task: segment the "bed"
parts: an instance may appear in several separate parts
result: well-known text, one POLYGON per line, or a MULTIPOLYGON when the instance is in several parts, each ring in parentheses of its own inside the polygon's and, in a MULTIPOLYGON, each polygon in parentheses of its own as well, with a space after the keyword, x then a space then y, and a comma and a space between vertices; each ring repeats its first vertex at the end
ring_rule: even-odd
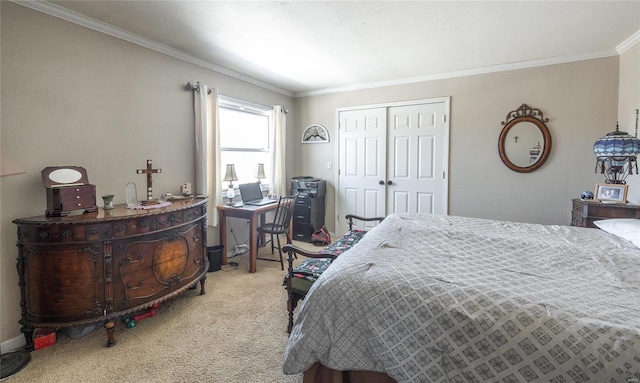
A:
POLYGON ((363 372, 371 376, 360 381, 411 382, 640 382, 640 250, 630 242, 602 230, 563 226, 529 224, 441 215, 400 214, 389 216, 350 250, 338 257, 313 285, 300 308, 286 348, 283 369, 285 374, 305 373, 304 382, 338 382, 351 380, 344 372, 363 372))

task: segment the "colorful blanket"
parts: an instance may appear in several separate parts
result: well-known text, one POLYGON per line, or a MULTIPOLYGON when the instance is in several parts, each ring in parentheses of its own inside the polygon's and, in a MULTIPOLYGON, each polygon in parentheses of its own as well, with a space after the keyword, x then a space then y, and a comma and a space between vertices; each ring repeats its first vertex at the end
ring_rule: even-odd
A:
MULTIPOLYGON (((293 269, 293 276, 314 281, 328 268, 332 261, 332 258, 309 258, 306 259, 293 269)), ((366 231, 355 229, 347 232, 335 242, 319 251, 330 253, 337 256, 348 250, 361 240, 366 233, 366 231)), ((285 286, 287 279, 291 276, 287 275, 283 283, 285 286)))

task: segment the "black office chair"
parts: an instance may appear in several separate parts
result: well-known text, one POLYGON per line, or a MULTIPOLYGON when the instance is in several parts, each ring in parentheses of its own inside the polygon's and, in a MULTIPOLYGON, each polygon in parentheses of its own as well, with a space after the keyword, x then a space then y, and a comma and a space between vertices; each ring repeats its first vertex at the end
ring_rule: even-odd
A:
POLYGON ((284 265, 282 251, 282 247, 280 243, 280 235, 285 233, 287 240, 287 245, 292 243, 289 233, 291 221, 297 195, 280 197, 277 209, 276 209, 273 222, 264 224, 258 227, 258 247, 260 244, 260 238, 265 234, 270 234, 271 238, 269 242, 271 242, 271 253, 274 254, 274 250, 276 247, 274 244, 274 235, 276 236, 279 253, 279 259, 257 257, 259 258, 257 259, 280 262, 282 270, 284 270, 284 265))

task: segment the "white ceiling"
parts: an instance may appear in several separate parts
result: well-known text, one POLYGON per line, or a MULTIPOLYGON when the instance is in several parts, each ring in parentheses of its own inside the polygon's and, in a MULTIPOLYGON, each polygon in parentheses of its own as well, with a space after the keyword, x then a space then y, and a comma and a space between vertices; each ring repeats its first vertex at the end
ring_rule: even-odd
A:
POLYGON ((618 55, 640 40, 640 1, 497 1, 259 1, 53 1, 39 4, 53 14, 116 35, 134 36, 133 41, 169 50, 199 63, 286 94, 296 96, 457 76, 618 55))

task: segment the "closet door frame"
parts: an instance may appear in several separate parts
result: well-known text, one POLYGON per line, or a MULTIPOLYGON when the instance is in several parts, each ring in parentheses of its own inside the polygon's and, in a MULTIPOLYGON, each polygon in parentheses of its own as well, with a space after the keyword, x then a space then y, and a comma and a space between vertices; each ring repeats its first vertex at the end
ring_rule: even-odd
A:
MULTIPOLYGON (((441 163, 442 174, 437 176, 442 178, 442 201, 439 208, 444 210, 437 213, 448 214, 448 185, 449 171, 448 167, 449 147, 450 97, 442 97, 440 98, 434 98, 376 104, 362 105, 350 107, 337 108, 335 114, 335 121, 337 129, 337 149, 335 152, 335 162, 337 165, 335 171, 336 188, 335 205, 336 212, 335 219, 335 223, 336 233, 341 233, 345 231, 347 226, 344 217, 346 213, 358 214, 363 212, 341 211, 343 206, 342 201, 343 200, 340 174, 343 164, 341 156, 343 152, 341 135, 343 131, 344 127, 340 126, 341 113, 361 110, 398 107, 440 103, 444 104, 444 114, 442 118, 444 136, 442 141, 443 145, 441 154, 438 159, 441 163)), ((385 126, 384 132, 385 136, 380 138, 386 144, 384 162, 388 163, 386 156, 389 154, 388 145, 392 144, 389 140, 388 126, 385 126)), ((385 173, 384 183, 388 181, 385 173)), ((388 214, 388 206, 387 209, 383 215, 388 214)))

